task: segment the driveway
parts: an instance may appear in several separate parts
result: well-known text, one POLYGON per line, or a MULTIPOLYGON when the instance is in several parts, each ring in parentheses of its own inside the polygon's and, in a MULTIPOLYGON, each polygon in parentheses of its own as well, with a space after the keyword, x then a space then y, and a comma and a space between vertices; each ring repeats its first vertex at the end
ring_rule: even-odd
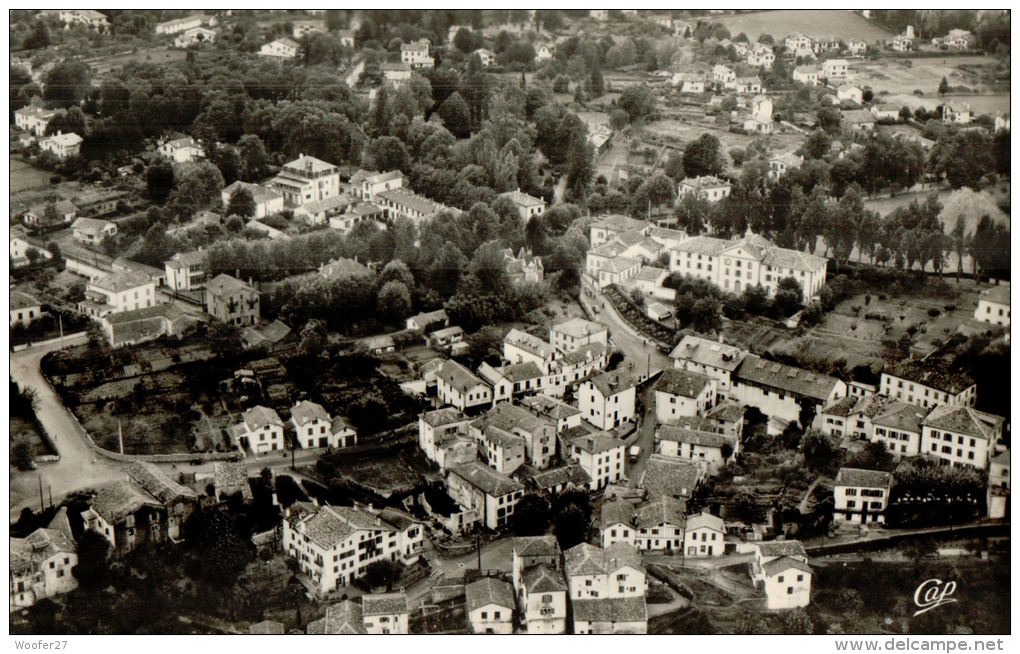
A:
POLYGON ((38 471, 12 471, 10 483, 10 509, 12 520, 16 520, 22 508, 27 506, 39 510, 39 486, 41 478, 47 505, 51 494, 55 505, 69 492, 126 477, 123 465, 95 455, 86 443, 84 431, 40 372, 40 359, 50 352, 85 342, 85 335, 62 341, 34 347, 10 355, 10 375, 20 387, 33 389, 37 398, 37 415, 46 432, 54 439, 61 460, 53 463, 40 463, 38 471))

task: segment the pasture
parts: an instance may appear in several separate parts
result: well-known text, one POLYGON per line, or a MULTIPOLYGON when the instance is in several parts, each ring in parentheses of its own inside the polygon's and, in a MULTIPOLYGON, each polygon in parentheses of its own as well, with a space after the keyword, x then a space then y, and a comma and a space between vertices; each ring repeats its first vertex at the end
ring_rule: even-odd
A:
POLYGON ((742 32, 746 33, 751 41, 756 42, 760 34, 771 34, 777 41, 792 33, 799 32, 817 39, 830 37, 843 40, 860 39, 870 43, 891 38, 893 34, 856 13, 845 10, 778 10, 738 14, 709 19, 712 22, 724 25, 734 37, 742 32))
POLYGON ((10 193, 13 194, 38 188, 47 186, 48 185, 51 174, 45 171, 38 169, 23 161, 14 158, 10 158, 10 193))

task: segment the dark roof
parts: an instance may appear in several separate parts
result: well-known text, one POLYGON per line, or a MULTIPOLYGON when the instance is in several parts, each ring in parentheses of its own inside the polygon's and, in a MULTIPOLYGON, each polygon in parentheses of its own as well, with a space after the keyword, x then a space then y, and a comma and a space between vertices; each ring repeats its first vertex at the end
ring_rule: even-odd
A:
POLYGON ((600 521, 603 528, 609 527, 618 524, 633 526, 635 514, 635 507, 631 502, 622 499, 606 501, 603 505, 601 511, 601 517, 600 521))
POLYGON ((249 634, 272 635, 281 635, 285 633, 285 631, 283 623, 271 620, 264 620, 264 621, 252 624, 249 629, 249 634))
POLYGON ((549 535, 544 536, 522 537, 515 537, 512 542, 513 544, 513 552, 519 556, 526 556, 530 557, 543 556, 559 557, 560 551, 556 537, 549 535))
POLYGON ((951 367, 943 361, 932 358, 924 361, 915 360, 903 362, 883 371, 883 373, 927 386, 942 391, 957 394, 974 384, 974 380, 960 369, 951 367))
POLYGON ((890 473, 881 471, 852 468, 841 468, 838 473, 834 483, 835 486, 880 488, 889 488, 891 485, 892 477, 890 473))
POLYGON ((949 431, 987 439, 993 443, 996 437, 1001 434, 1004 418, 963 406, 947 406, 943 405, 935 408, 923 421, 924 426, 934 429, 949 431))
POLYGON ((858 402, 858 398, 851 396, 847 396, 834 400, 821 409, 822 414, 845 417, 851 412, 858 402))
POLYGON ((362 606, 360 602, 349 600, 345 600, 337 604, 327 605, 324 617, 308 624, 306 628, 306 634, 352 635, 367 633, 364 627, 362 606))
POLYGON ((779 363, 768 361, 752 354, 748 354, 734 373, 738 379, 786 391, 795 394, 823 401, 827 400, 839 380, 834 377, 816 373, 779 363))
POLYGON ((799 540, 778 540, 757 543, 756 546, 761 556, 768 557, 795 556, 807 558, 806 552, 802 544, 799 540))
POLYGON ((207 283, 207 291, 212 294, 218 296, 231 296, 241 293, 252 292, 255 290, 245 283, 231 276, 221 273, 207 283))
POLYGON ((575 621, 582 621, 590 623, 599 622, 609 622, 613 623, 628 622, 643 622, 647 620, 647 609, 645 596, 637 597, 589 599, 578 599, 572 600, 571 604, 575 621))
POLYGON ((568 588, 561 570, 544 564, 538 564, 528 568, 523 572, 522 579, 522 584, 531 594, 538 593, 563 592, 568 588))
POLYGON ((667 524, 676 526, 683 525, 685 521, 685 515, 686 503, 672 497, 665 496, 654 499, 639 506, 636 512, 636 524, 638 528, 655 527, 663 524, 667 524))
POLYGON ((694 463, 656 454, 652 454, 640 480, 639 486, 644 489, 649 497, 665 496, 676 497, 689 496, 694 490, 702 475, 701 467, 694 463))
POLYGON ((885 406, 883 411, 872 418, 872 424, 920 434, 922 422, 927 411, 910 403, 894 402, 885 406))
POLYGON ((397 593, 390 593, 366 595, 362 596, 362 602, 363 614, 367 616, 376 615, 383 615, 408 613, 408 606, 406 594, 402 592, 397 593))
POLYGON ((164 504, 171 502, 178 497, 197 498, 197 494, 192 490, 174 481, 164 474, 155 464, 138 460, 128 466, 127 471, 130 477, 147 492, 164 504))
POLYGON ((40 302, 29 294, 15 290, 10 290, 10 309, 13 310, 42 306, 40 302))
POLYGON ((654 390, 672 395, 690 398, 697 398, 713 380, 705 375, 691 371, 675 368, 670 368, 663 371, 661 375, 654 385, 654 390))
POLYGON ((454 465, 449 467, 449 471, 492 497, 500 497, 523 489, 522 485, 516 481, 491 469, 487 466, 475 461, 470 463, 454 465))
POLYGON ((692 430, 674 425, 661 425, 656 433, 657 439, 713 448, 721 448, 724 444, 728 444, 732 447, 735 446, 735 436, 721 434, 711 431, 692 430))
POLYGON ((473 582, 466 584, 465 589, 467 611, 472 611, 490 604, 494 604, 501 607, 505 607, 511 610, 515 608, 513 587, 508 582, 492 577, 484 577, 473 582))
POLYGON ((786 556, 782 556, 764 564, 763 568, 767 576, 773 576, 790 569, 794 569, 811 574, 812 571, 809 565, 799 560, 786 556))
POLYGON ((560 485, 573 484, 578 487, 587 486, 591 481, 590 475, 580 466, 576 464, 569 464, 559 467, 546 469, 535 473, 528 478, 535 488, 542 490, 550 489, 560 485))
POLYGON ((458 422, 466 421, 469 418, 456 409, 451 407, 448 407, 424 413, 421 418, 425 423, 433 427, 439 427, 458 422))

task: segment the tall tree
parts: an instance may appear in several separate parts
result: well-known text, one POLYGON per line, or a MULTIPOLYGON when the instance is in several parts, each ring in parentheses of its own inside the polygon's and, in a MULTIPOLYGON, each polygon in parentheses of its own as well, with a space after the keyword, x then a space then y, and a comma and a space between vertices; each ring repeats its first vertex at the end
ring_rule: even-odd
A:
POLYGON ((720 174, 725 168, 721 144, 716 136, 706 133, 697 139, 688 143, 684 148, 683 161, 684 173, 689 177, 720 174))

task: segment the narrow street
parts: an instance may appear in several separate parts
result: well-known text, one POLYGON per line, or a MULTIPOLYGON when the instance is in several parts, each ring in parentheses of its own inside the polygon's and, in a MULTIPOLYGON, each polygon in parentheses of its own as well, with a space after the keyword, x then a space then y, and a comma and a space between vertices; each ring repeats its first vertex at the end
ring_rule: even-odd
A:
POLYGON ((72 491, 125 477, 122 465, 95 455, 86 442, 83 430, 42 375, 40 368, 41 358, 50 352, 86 342, 83 335, 11 353, 10 376, 20 387, 34 390, 37 400, 37 414, 43 427, 54 440, 60 457, 58 462, 40 464, 38 470, 13 472, 10 481, 10 513, 12 521, 16 520, 22 509, 27 506, 39 510, 39 486, 41 478, 47 505, 51 494, 55 505, 72 491))

